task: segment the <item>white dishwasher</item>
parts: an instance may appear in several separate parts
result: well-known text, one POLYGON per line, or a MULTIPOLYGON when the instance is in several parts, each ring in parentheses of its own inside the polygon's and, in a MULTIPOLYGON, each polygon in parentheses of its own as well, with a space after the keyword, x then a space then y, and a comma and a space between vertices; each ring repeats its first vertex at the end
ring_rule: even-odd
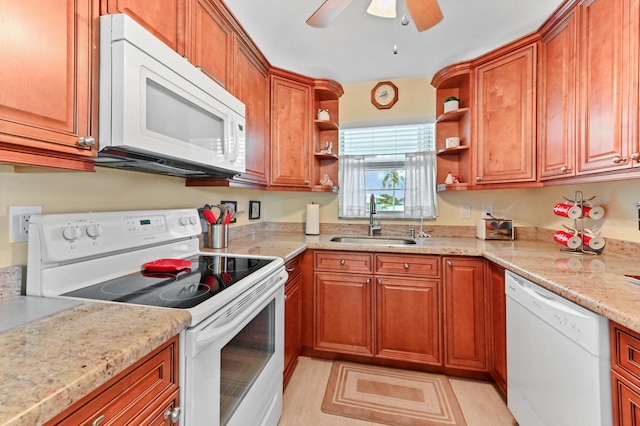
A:
POLYGON ((611 394, 609 338, 608 319, 561 297, 513 273, 506 271, 507 354, 508 406, 520 426, 608 426, 613 424, 611 394))

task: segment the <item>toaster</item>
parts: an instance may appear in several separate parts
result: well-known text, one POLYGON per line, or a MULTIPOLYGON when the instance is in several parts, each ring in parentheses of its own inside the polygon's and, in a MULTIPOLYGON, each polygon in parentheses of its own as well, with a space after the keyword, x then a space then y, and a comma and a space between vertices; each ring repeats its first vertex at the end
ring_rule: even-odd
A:
POLYGON ((512 221, 511 219, 500 219, 492 217, 490 218, 481 218, 477 220, 476 233, 477 238, 485 240, 514 240, 514 231, 512 221))

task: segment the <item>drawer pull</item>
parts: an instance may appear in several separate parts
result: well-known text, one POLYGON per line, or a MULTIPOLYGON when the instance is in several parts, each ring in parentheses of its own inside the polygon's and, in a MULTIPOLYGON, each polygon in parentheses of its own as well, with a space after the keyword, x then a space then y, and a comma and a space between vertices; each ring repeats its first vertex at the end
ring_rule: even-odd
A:
POLYGON ((409 265, 408 263, 404 263, 404 269, 407 270, 409 269, 409 265))
POLYGON ((171 407, 168 407, 164 414, 164 418, 165 420, 169 418, 170 418, 172 423, 176 423, 179 421, 180 413, 180 407, 176 407, 175 409, 171 410, 171 407))
POLYGON ((340 260, 340 265, 344 265, 345 264, 345 260, 343 259, 340 260))
POLYGON ((97 418, 93 421, 91 425, 94 426, 98 426, 104 421, 105 417, 105 415, 101 415, 101 416, 97 418))
POLYGON ((289 272, 293 272, 295 269, 295 267, 290 267, 285 269, 287 270, 285 271, 289 272))
POLYGON ((452 262, 450 261, 448 261, 446 262, 447 266, 451 267, 452 266, 452 262))

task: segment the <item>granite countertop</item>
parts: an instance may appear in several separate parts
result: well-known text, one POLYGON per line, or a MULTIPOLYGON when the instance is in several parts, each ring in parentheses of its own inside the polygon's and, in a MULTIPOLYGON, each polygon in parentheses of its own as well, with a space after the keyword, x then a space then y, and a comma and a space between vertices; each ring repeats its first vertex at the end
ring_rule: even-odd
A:
POLYGON ((338 243, 329 241, 336 235, 328 233, 317 236, 306 236, 300 233, 258 232, 250 236, 229 241, 229 248, 211 251, 283 257, 287 261, 307 249, 318 249, 448 255, 482 256, 560 295, 633 330, 640 333, 640 286, 629 283, 623 274, 640 275, 640 266, 629 261, 629 254, 608 255, 606 248, 602 255, 563 253, 557 243, 539 240, 486 241, 475 238, 448 237, 418 238, 416 245, 378 246, 338 243))
POLYGON ((9 330, 0 334, 0 425, 41 425, 146 355, 185 328, 191 321, 190 314, 186 311, 118 304, 94 302, 85 302, 80 305, 9 330))
MULTIPOLYGON (((167 340, 186 328, 190 321, 190 313, 180 310, 96 302, 86 302, 81 305, 10 330, 0 334, 0 406, 0 425, 29 425, 42 424, 128 367, 167 340)), ((558 244, 540 240, 489 241, 460 237, 440 237, 417 239, 417 245, 401 246, 372 246, 331 242, 332 234, 327 233, 317 236, 306 236, 300 232, 271 232, 264 230, 231 240, 227 249, 202 251, 282 257, 286 262, 308 249, 384 252, 445 255, 482 256, 558 294, 627 327, 640 333, 640 287, 628 282, 622 274, 640 275, 640 267, 628 261, 630 256, 604 254, 599 256, 579 255, 561 252, 558 244)))

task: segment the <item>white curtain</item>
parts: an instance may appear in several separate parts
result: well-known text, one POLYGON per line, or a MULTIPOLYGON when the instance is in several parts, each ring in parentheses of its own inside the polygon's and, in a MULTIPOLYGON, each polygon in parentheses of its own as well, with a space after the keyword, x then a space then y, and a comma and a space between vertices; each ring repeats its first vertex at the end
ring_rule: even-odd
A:
POLYGON ((362 217, 366 216, 365 203, 366 194, 365 177, 365 157, 360 155, 358 156, 339 156, 339 217, 362 217))
POLYGON ((438 210, 436 192, 436 153, 432 151, 418 153, 406 154, 405 161, 405 202, 404 211, 405 217, 418 218, 434 218, 438 216, 438 210))

